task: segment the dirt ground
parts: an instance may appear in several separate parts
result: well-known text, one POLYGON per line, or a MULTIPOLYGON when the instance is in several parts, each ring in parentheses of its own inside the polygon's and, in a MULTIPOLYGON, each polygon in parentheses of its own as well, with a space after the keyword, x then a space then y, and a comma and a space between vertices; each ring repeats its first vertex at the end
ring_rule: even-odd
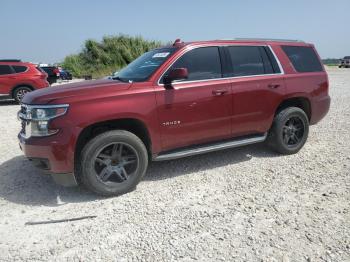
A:
POLYGON ((332 99, 331 110, 325 119, 317 125, 311 127, 309 138, 304 148, 297 155, 283 156, 275 154, 261 144, 172 161, 151 164, 146 176, 134 192, 118 197, 104 199, 79 188, 64 188, 56 185, 49 176, 45 176, 23 157, 18 145, 17 136, 20 126, 15 116, 20 107, 7 99, 0 102, 0 261, 28 260, 83 261, 157 261, 180 260, 218 261, 222 260, 239 261, 350 261, 350 69, 328 69, 331 84, 330 91, 332 99), (91 215, 98 216, 91 219, 53 224, 35 225, 24 225, 29 221, 37 221, 72 218, 91 215))

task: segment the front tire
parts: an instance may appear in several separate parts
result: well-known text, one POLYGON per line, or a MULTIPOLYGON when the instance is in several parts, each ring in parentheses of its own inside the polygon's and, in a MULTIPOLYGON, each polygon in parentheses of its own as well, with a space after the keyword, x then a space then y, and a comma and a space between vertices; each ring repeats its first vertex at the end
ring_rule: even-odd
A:
POLYGON ((13 97, 17 103, 20 103, 23 98, 25 94, 32 91, 32 89, 26 86, 20 86, 16 88, 13 93, 13 97))
POLYGON ((122 130, 116 130, 103 133, 90 140, 85 146, 82 151, 78 168, 78 178, 86 188, 100 195, 107 196, 114 196, 124 194, 135 189, 137 185, 144 175, 147 169, 148 163, 148 155, 146 147, 138 137, 132 133, 122 130))
POLYGON ((309 131, 309 122, 308 118, 306 114, 302 109, 295 107, 290 107, 280 111, 275 117, 271 128, 269 132, 267 142, 270 147, 275 151, 282 154, 294 154, 298 152, 304 145, 307 139, 309 131))

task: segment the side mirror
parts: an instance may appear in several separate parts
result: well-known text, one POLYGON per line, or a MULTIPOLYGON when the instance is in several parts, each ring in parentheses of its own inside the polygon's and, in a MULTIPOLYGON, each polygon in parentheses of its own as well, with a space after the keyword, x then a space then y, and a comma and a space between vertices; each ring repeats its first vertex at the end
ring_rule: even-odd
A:
POLYGON ((172 83, 173 81, 178 80, 184 80, 188 78, 188 72, 187 68, 175 68, 171 70, 165 78, 164 76, 164 84, 168 84, 168 85, 172 83))

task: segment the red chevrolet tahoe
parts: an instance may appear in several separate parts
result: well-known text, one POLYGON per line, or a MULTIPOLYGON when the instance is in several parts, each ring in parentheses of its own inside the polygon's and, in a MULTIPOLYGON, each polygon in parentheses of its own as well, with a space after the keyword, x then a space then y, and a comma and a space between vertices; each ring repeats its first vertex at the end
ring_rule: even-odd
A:
POLYGON ((330 104, 328 76, 313 45, 299 41, 239 39, 207 41, 184 43, 178 40, 172 45, 152 50, 142 55, 123 69, 112 79, 90 81, 42 89, 24 95, 19 115, 23 127, 19 134, 20 146, 27 157, 36 165, 52 174, 55 181, 64 185, 82 184, 96 193, 108 196, 122 194, 134 189, 146 172, 148 162, 172 159, 265 141, 274 150, 283 154, 292 154, 298 152, 307 140, 310 124, 316 124, 327 114, 330 104))

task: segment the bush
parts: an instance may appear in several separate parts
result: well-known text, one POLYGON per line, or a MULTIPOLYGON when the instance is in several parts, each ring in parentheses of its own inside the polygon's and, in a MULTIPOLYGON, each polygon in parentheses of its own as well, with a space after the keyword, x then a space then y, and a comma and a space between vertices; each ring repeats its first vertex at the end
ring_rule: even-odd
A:
POLYGON ((117 36, 104 36, 101 42, 99 42, 90 39, 85 41, 84 48, 80 53, 67 56, 61 66, 72 72, 74 77, 82 77, 85 75, 91 75, 95 78, 102 77, 110 74, 121 69, 145 52, 155 48, 161 46, 161 42, 155 41, 148 41, 140 37, 132 37, 124 35, 117 36))

